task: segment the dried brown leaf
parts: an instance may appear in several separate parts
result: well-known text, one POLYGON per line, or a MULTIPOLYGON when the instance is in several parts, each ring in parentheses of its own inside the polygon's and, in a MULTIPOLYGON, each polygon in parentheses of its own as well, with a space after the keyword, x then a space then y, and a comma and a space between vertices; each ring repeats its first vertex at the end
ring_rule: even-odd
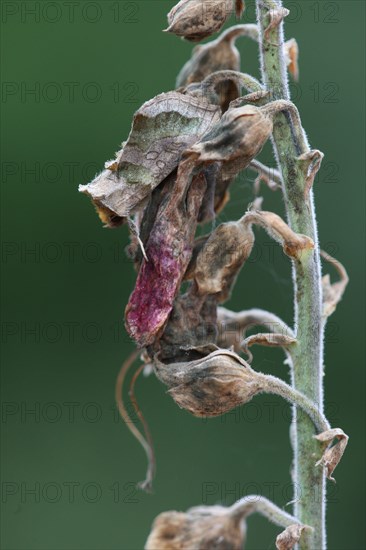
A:
POLYGON ((135 113, 130 134, 122 149, 117 155, 117 160, 108 162, 108 167, 90 183, 79 187, 80 191, 89 195, 102 215, 105 222, 114 217, 125 218, 145 206, 153 189, 163 181, 178 165, 182 152, 198 140, 220 119, 220 107, 210 104, 204 97, 195 97, 177 92, 167 92, 159 95, 147 102, 135 113))

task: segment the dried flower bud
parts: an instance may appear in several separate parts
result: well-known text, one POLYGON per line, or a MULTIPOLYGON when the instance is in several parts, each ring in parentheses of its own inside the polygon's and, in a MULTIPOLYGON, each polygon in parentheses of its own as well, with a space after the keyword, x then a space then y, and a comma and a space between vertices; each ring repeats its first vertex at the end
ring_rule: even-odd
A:
POLYGON ((250 227, 240 222, 229 222, 224 224, 219 225, 210 236, 197 257, 196 263, 193 276, 198 288, 199 294, 215 294, 218 302, 226 301, 229 297, 233 285, 240 269, 250 255, 254 242, 254 235, 250 227))
MULTIPOLYGON (((258 32, 257 25, 249 24, 233 26, 224 32, 215 40, 203 45, 196 46, 193 50, 192 57, 184 66, 178 75, 176 83, 177 87, 186 86, 192 83, 202 82, 206 77, 217 71, 224 70, 240 71, 240 55, 238 50, 235 45, 236 39, 240 36, 247 36, 256 40, 258 37, 258 32)), ((218 85, 217 92, 220 98, 220 105, 225 112, 231 102, 240 96, 240 88, 238 83, 232 80, 227 80, 218 85)))
POLYGON ((233 0, 180 0, 177 5, 172 8, 167 17, 169 25, 165 32, 170 32, 182 37, 190 41, 198 42, 220 30, 234 9, 233 0))
POLYGON ((185 152, 196 157, 197 162, 208 163, 221 161, 223 164, 223 169, 224 179, 234 175, 248 166, 251 161, 260 151, 267 140, 270 136, 273 128, 272 117, 257 107, 250 105, 245 106, 228 110, 222 117, 220 121, 216 124, 196 143, 185 152))
POLYGON ((242 550, 245 538, 245 522, 239 517, 230 513, 230 508, 218 506, 207 507, 201 506, 189 510, 185 513, 172 511, 160 514, 155 520, 152 529, 145 546, 145 550, 206 550, 210 549, 221 550, 242 550))
POLYGON ((222 70, 229 70, 240 71, 240 55, 238 50, 235 45, 236 39, 240 36, 247 36, 257 41, 258 35, 258 30, 257 25, 251 24, 244 24, 232 27, 223 32, 218 38, 206 44, 196 46, 193 50, 191 59, 185 64, 178 75, 176 83, 177 87, 184 86, 194 82, 201 82, 208 76, 214 72, 222 70))
POLYGON ((164 180, 177 166, 183 151, 198 140, 220 118, 220 107, 211 104, 203 97, 195 97, 177 92, 167 92, 159 95, 147 102, 135 113, 129 137, 115 160, 108 163, 108 167, 89 184, 80 186, 79 190, 90 196, 97 208, 103 221, 109 225, 113 225, 113 218, 125 218, 145 205, 152 190, 164 180))
POLYGON ((154 363, 157 377, 168 386, 170 394, 179 406, 189 411, 195 416, 202 417, 211 417, 220 415, 231 410, 237 406, 248 402, 255 395, 263 390, 261 376, 251 369, 247 363, 236 354, 228 350, 218 349, 213 346, 208 346, 200 351, 207 354, 195 361, 180 363, 163 364, 156 357, 154 363), (214 350, 208 356, 206 351, 214 350))

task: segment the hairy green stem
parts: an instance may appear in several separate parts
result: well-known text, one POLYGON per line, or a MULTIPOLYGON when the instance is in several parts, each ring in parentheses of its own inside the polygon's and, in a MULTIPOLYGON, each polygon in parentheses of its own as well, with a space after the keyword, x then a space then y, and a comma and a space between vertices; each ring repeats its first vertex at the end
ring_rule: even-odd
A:
POLYGON ((258 379, 263 383, 263 391, 267 393, 271 393, 282 397, 291 403, 296 404, 296 406, 302 409, 312 421, 320 434, 330 429, 329 423, 322 412, 321 412, 313 401, 297 390, 287 384, 282 380, 274 376, 258 373, 258 379))
MULTIPOLYGON (((292 377, 293 386, 316 404, 321 414, 323 406, 323 332, 321 320, 322 299, 319 252, 312 190, 307 194, 307 175, 301 162, 298 157, 309 152, 306 136, 302 130, 301 139, 289 113, 280 112, 275 115, 273 138, 273 144, 283 181, 283 192, 289 225, 296 232, 309 236, 315 243, 314 253, 308 255, 306 261, 293 261, 295 300, 295 323, 297 344, 292 347, 293 368, 292 377)), ((295 509, 294 514, 302 523, 312 526, 314 530, 310 539, 300 545, 302 549, 322 550, 326 549, 325 520, 325 480, 323 471, 313 465, 321 456, 321 447, 313 437, 315 433, 312 421, 303 415, 296 417, 296 409, 294 409, 294 432, 293 436, 294 458, 293 476, 295 509)), ((283 24, 279 17, 276 22, 276 14, 280 14, 282 7, 280 0, 257 0, 257 17, 260 34, 260 52, 263 84, 271 93, 271 100, 290 100, 283 46, 283 24)))
POLYGON ((235 515, 242 519, 246 518, 252 514, 258 513, 270 520, 274 524, 285 528, 293 524, 299 523, 297 519, 280 508, 266 498, 260 495, 247 495, 239 500, 231 506, 230 511, 231 515, 235 515))

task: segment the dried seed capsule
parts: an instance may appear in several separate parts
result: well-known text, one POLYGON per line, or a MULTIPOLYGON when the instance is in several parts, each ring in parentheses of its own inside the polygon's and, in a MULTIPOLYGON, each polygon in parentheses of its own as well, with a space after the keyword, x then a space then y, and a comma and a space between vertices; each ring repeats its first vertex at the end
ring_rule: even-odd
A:
POLYGON ((231 410, 237 406, 248 402, 255 395, 263 390, 263 384, 259 375, 249 367, 247 363, 237 355, 229 350, 217 349, 207 355, 208 351, 215 349, 215 346, 208 346, 200 350, 206 355, 200 359, 191 362, 163 364, 155 357, 154 366, 157 377, 168 386, 170 394, 179 406, 191 412, 195 416, 202 417, 211 417, 220 415, 231 410))
POLYGON ((198 42, 220 30, 229 16, 230 16, 234 9, 233 0, 212 0, 208 1, 198 0, 181 0, 168 14, 168 27, 165 31, 173 33, 190 41, 198 42))
POLYGON ((154 521, 151 532, 145 546, 145 550, 206 550, 210 549, 221 550, 239 550, 243 548, 246 530, 245 523, 241 517, 230 513, 230 508, 218 506, 205 507, 205 506, 189 509, 186 513, 173 511, 161 513, 154 521))
POLYGON ((80 191, 89 195, 95 204, 103 221, 109 225, 113 225, 113 218, 125 218, 145 205, 152 190, 164 180, 178 165, 182 152, 205 134, 220 117, 220 106, 211 105, 204 97, 195 97, 177 92, 167 92, 159 95, 147 102, 135 113, 129 137, 114 161, 88 185, 79 186, 80 191))
POLYGON ((272 116, 260 108, 250 105, 231 109, 224 114, 219 122, 212 127, 200 140, 187 150, 185 154, 194 156, 197 162, 208 163, 221 161, 223 165, 222 171, 224 179, 228 179, 247 167, 252 160, 260 151, 271 134, 273 127, 272 116))

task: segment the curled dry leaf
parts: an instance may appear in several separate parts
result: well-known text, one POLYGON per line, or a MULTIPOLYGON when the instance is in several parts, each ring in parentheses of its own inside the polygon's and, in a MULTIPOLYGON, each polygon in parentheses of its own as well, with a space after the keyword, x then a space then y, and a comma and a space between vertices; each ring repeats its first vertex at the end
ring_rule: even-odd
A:
POLYGON ((245 524, 243 520, 234 515, 230 514, 230 509, 220 506, 202 506, 189 509, 186 513, 173 511, 161 513, 154 521, 151 532, 145 546, 145 550, 206 550, 214 548, 218 550, 242 550, 245 538, 245 524))
POLYGON ((329 262, 333 264, 340 277, 340 280, 332 284, 328 274, 324 276, 322 280, 323 292, 323 316, 325 319, 331 315, 335 310, 337 305, 341 300, 349 281, 347 272, 343 265, 337 260, 324 251, 321 251, 321 256, 329 262))
POLYGON ((220 117, 220 107, 211 104, 203 97, 195 97, 177 92, 167 92, 159 95, 147 102, 135 113, 129 137, 115 160, 108 163, 108 167, 89 184, 79 186, 79 190, 91 197, 103 221, 108 225, 114 225, 114 220, 124 219, 145 205, 152 190, 164 180, 178 165, 182 152, 203 136, 220 117))
POLYGON ((303 532, 307 528, 303 525, 299 524, 294 524, 287 527, 282 533, 277 536, 276 541, 276 546, 277 550, 292 550, 295 546, 300 540, 303 532))
POLYGON ((331 447, 326 449, 321 459, 316 464, 324 467, 326 472, 327 478, 333 481, 336 481, 332 476, 333 472, 343 456, 345 449, 348 443, 349 437, 339 428, 333 428, 325 431, 314 437, 322 443, 329 445, 332 443, 335 438, 339 441, 331 447))
POLYGON ((180 363, 164 364, 160 362, 158 358, 154 358, 155 371, 158 378, 169 387, 168 392, 180 407, 185 409, 195 416, 202 417, 212 417, 220 415, 231 410, 237 406, 248 402, 255 395, 261 392, 263 388, 263 383, 261 377, 249 367, 247 363, 235 353, 228 350, 218 349, 213 346, 207 346, 196 351, 203 354, 201 358, 194 361, 180 363))
POLYGON ((175 185, 171 194, 165 196, 165 200, 161 203, 146 245, 146 252, 148 261, 143 260, 137 279, 135 288, 130 297, 125 314, 126 329, 131 336, 141 346, 152 344, 157 334, 165 323, 172 309, 174 300, 191 257, 198 215, 206 187, 206 182, 203 175, 199 173, 191 186, 192 176, 192 166, 188 161, 180 164, 175 185))
POLYGON ((233 0, 211 0, 208 2, 201 0, 180 0, 171 10, 168 14, 168 26, 166 32, 173 33, 190 41, 198 42, 220 30, 234 9, 233 0))

